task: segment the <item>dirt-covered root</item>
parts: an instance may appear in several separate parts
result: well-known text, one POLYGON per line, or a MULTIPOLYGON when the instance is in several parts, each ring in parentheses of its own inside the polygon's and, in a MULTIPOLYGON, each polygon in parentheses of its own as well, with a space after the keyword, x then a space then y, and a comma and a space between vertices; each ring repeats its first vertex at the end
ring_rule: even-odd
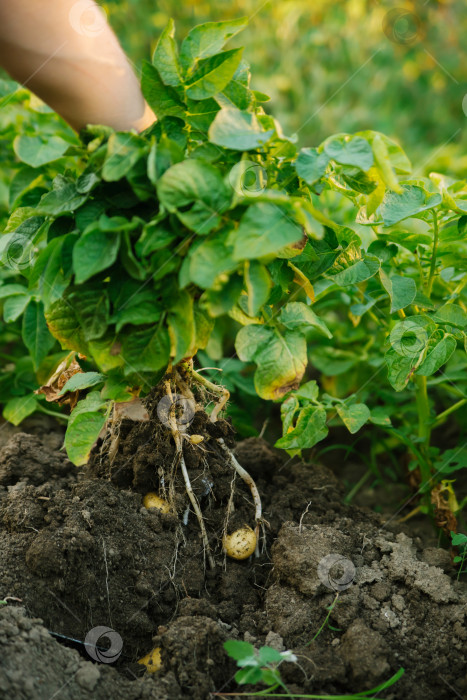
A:
POLYGON ((107 432, 94 448, 88 467, 88 473, 107 478, 120 487, 130 487, 140 492, 155 491, 168 500, 172 510, 183 521, 187 520, 190 509, 197 519, 207 560, 211 569, 215 567, 212 538, 221 543, 224 533, 253 524, 259 549, 259 528, 263 521, 260 495, 254 480, 234 455, 233 431, 229 423, 204 411, 204 406, 209 400, 207 390, 216 402, 215 407, 222 406, 228 393, 206 381, 193 381, 192 376, 202 376, 183 368, 170 373, 142 402, 146 420, 111 419, 107 432), (229 470, 232 475, 228 498, 223 484, 217 484, 218 479, 229 470), (218 505, 225 505, 223 523, 216 532, 218 505), (251 509, 249 514, 245 512, 245 487, 250 492, 251 509), (237 474, 245 486, 233 478, 237 474))

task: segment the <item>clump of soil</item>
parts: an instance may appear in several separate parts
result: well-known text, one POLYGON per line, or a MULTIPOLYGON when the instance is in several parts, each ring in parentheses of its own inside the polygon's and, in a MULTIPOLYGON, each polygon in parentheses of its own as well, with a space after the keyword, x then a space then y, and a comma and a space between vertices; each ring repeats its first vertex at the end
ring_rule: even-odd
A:
POLYGON ((332 472, 323 467, 291 461, 259 439, 247 439, 236 447, 236 457, 255 479, 263 499, 266 536, 261 556, 243 561, 225 560, 220 543, 229 502, 235 506, 227 527, 253 523, 254 511, 249 490, 237 476, 232 497, 233 470, 214 440, 221 434, 231 446, 234 440, 228 423, 211 424, 200 410, 188 430, 205 438, 200 447, 185 442, 188 469, 204 514, 211 547, 217 563, 215 571, 207 569, 197 520, 191 511, 178 470, 173 468, 174 446, 169 433, 164 436, 149 405, 150 422, 120 424, 120 445, 112 464, 97 446, 87 471, 76 470, 51 438, 17 432, 0 452, 0 597, 14 596, 23 602, 0 606, 0 696, 47 700, 60 690, 60 700, 91 697, 101 700, 118 698, 205 699, 214 691, 235 692, 235 666, 222 649, 223 640, 234 638, 294 651, 299 664, 282 664, 281 673, 293 693, 341 694, 371 688, 404 666, 406 673, 383 697, 431 700, 456 697, 466 692, 466 589, 457 579, 449 553, 410 536, 410 524, 395 528, 367 510, 343 505, 340 487, 332 472), (94 664, 81 643, 91 629, 101 625, 113 628, 123 639, 122 653, 114 663, 94 664), (175 512, 166 514, 142 507, 142 495, 148 490, 160 490, 173 476, 175 488, 175 512), (136 661, 157 645, 161 648, 162 669, 150 675, 136 661), (323 562, 332 553, 351 577, 335 597, 343 573, 338 569, 323 578, 323 562), (50 631, 78 640, 72 649, 50 631), (329 623, 315 638, 333 602, 329 623))

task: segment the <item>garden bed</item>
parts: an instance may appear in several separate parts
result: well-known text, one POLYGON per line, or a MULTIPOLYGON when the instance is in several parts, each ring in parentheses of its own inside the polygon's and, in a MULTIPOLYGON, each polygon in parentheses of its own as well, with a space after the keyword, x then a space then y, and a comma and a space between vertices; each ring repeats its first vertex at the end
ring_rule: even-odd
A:
MULTIPOLYGON (((255 479, 262 495, 267 538, 262 556, 244 561, 225 560, 219 535, 231 490, 232 468, 221 460, 209 460, 209 468, 192 465, 192 484, 215 482, 201 502, 217 567, 213 572, 206 568, 198 524, 191 512, 186 526, 182 522, 187 499, 177 502, 178 516, 142 507, 142 494, 154 488, 154 470, 141 468, 160 458, 156 449, 141 437, 140 444, 127 440, 119 477, 103 478, 75 468, 59 449, 64 435, 52 422, 35 421, 29 434, 3 425, 0 459, 0 538, 1 542, 0 595, 21 599, 0 607, 0 693, 3 697, 71 700, 75 698, 168 698, 209 698, 212 692, 235 692, 235 664, 222 650, 225 639, 238 639, 294 651, 299 664, 282 663, 282 677, 292 693, 337 694, 370 689, 404 666, 406 674, 381 697, 431 700, 461 696, 467 691, 465 660, 467 632, 464 625, 467 593, 456 577, 449 553, 431 541, 411 536, 411 524, 386 523, 368 509, 343 505, 340 483, 327 467, 290 460, 260 439, 248 439, 237 445, 236 456, 255 479), (64 640, 61 635, 83 641, 90 629, 100 625, 111 627, 123 638, 123 651, 115 663, 93 664, 83 645, 64 640), (323 584, 318 575, 318 563, 334 552, 355 566, 352 585, 343 586, 322 631, 318 634, 337 592, 323 584), (162 669, 149 675, 137 660, 158 645, 161 649, 162 669)), ((235 499, 235 522, 251 522, 252 507, 248 490, 237 481, 235 499)), ((167 455, 165 470, 170 471, 171 455, 167 455)))

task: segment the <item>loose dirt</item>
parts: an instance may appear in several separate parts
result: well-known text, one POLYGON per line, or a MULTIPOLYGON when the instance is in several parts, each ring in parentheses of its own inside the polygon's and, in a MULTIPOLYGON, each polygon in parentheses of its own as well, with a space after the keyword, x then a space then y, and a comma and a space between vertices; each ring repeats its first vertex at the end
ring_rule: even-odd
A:
MULTIPOLYGON (((221 543, 223 529, 255 524, 250 492, 233 471, 213 438, 221 436, 232 446, 235 437, 225 421, 213 426, 200 411, 189 428, 206 439, 198 446, 186 445, 187 464, 196 495, 202 506, 211 548, 217 565, 215 571, 208 570, 197 521, 190 509, 180 475, 173 467, 173 440, 151 422, 121 424, 119 449, 112 465, 98 444, 87 470, 77 470, 60 450, 64 431, 49 422, 29 425, 30 433, 9 429, 1 430, 0 465, 0 599, 10 595, 21 600, 0 606, 0 697, 30 700, 121 699, 154 698, 158 700, 207 699, 213 691, 235 692, 235 666, 221 647, 226 639, 239 639, 295 652, 299 664, 283 663, 280 671, 292 693, 339 694, 372 688, 403 666, 406 674, 382 698, 421 700, 467 697, 466 657, 467 649, 467 590, 457 577, 448 552, 410 533, 410 525, 384 521, 368 509, 344 505, 338 480, 328 468, 292 460, 260 439, 247 439, 236 446, 236 457, 258 482, 267 524, 260 557, 243 561, 225 560, 221 543), (114 663, 94 663, 82 642, 96 626, 106 626, 120 635, 123 646, 114 663), (142 497, 148 491, 168 489, 172 478, 172 514, 142 507, 142 497), (161 648, 162 669, 151 675, 136 661, 157 646, 161 648), (334 601, 328 624, 316 635, 334 601), (226 526, 228 501, 235 507, 226 526)), ((97 644, 106 648, 105 636, 97 644)))

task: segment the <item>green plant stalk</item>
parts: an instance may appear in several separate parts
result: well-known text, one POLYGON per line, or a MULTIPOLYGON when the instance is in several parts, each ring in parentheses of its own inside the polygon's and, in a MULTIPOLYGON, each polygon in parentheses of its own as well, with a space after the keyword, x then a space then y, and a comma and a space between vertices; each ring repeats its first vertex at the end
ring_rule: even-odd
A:
POLYGON ((430 444, 431 430, 430 409, 427 388, 427 379, 425 376, 415 375, 414 380, 415 385, 416 403, 418 415, 418 435, 422 442, 422 447, 421 451, 424 455, 425 459, 420 465, 422 480, 425 483, 429 481, 431 477, 431 469, 428 461, 428 452, 430 444))
POLYGON ((49 410, 40 405, 38 405, 36 409, 37 412, 47 415, 49 415, 57 419, 62 419, 66 421, 66 423, 69 419, 69 416, 63 413, 61 413, 54 411, 49 410))
POLYGON ((286 695, 282 694, 274 694, 270 693, 268 687, 263 691, 256 692, 240 693, 236 692, 230 693, 213 692, 211 695, 221 697, 265 697, 282 698, 286 697, 295 698, 304 698, 312 700, 362 700, 369 697, 375 700, 378 693, 394 685, 401 677, 404 674, 405 670, 402 666, 391 678, 370 690, 354 693, 350 695, 326 695, 290 694, 286 695))
POLYGON ((433 212, 433 229, 434 237, 432 253, 429 275, 427 285, 427 295, 430 299, 436 269, 437 249, 438 249, 439 233, 438 221, 436 212, 433 212))
POLYGON ((325 619, 320 627, 311 640, 311 641, 306 644, 306 646, 309 646, 319 635, 327 624, 332 611, 337 603, 339 596, 339 591, 336 595, 334 600, 328 609, 328 612, 325 619))
POLYGON ((352 488, 346 496, 345 495, 344 501, 346 504, 350 503, 355 496, 362 487, 370 477, 370 476, 374 475, 373 471, 369 468, 352 488))
POLYGON ((447 409, 438 415, 435 420, 432 424, 431 429, 435 428, 442 424, 447 417, 456 411, 467 403, 467 398, 464 398, 452 405, 447 409))
POLYGON ((387 428, 383 426, 378 426, 383 430, 392 437, 396 436, 401 443, 406 445, 416 458, 421 466, 428 471, 430 470, 429 464, 425 457, 420 450, 418 450, 414 443, 401 432, 395 428, 387 428))

